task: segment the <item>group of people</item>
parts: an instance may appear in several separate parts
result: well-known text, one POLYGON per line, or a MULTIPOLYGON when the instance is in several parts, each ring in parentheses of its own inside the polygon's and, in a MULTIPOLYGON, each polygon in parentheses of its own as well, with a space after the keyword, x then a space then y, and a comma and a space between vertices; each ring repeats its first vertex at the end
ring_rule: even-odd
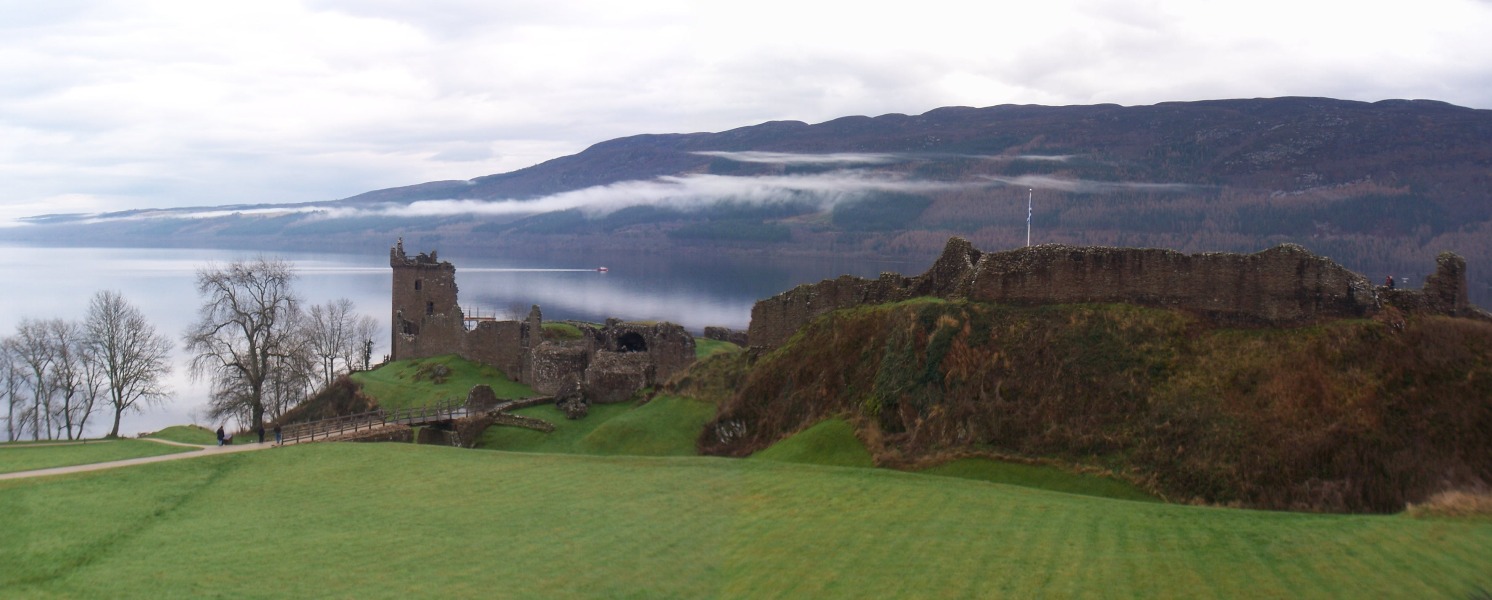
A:
MULTIPOLYGON (((232 443, 233 435, 225 433, 224 426, 220 425, 216 431, 216 435, 219 446, 227 445, 232 443)), ((274 445, 277 446, 283 445, 282 430, 280 423, 276 422, 273 425, 274 445)), ((255 432, 258 438, 258 443, 264 443, 265 431, 264 425, 261 423, 256 426, 255 432)))

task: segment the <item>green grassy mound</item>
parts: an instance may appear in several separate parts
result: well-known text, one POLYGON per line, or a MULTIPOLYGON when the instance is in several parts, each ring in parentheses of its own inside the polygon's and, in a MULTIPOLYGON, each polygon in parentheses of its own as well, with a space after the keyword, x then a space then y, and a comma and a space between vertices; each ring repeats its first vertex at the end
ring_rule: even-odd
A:
POLYGON ((985 481, 1083 495, 1129 500, 1155 502, 1159 499, 1127 482, 1111 478, 1088 474, 1072 473, 1056 467, 1032 465, 975 457, 958 459, 919 471, 919 473, 985 481))
POLYGON ((729 354, 741 352, 743 349, 739 346, 730 342, 703 338, 695 338, 695 351, 696 359, 699 360, 718 354, 729 354))
POLYGON ((542 324, 543 336, 545 339, 556 340, 571 340, 580 339, 583 335, 582 331, 574 324, 561 322, 546 322, 542 324))
POLYGON ((828 419, 754 454, 750 458, 773 461, 854 467, 873 467, 873 458, 864 445, 854 434, 854 427, 842 419, 828 419))
POLYGON ((600 424, 578 442, 578 448, 584 453, 610 455, 667 456, 693 456, 698 454, 695 442, 703 425, 714 417, 715 405, 684 397, 660 396, 645 404, 615 415, 600 424))
POLYGON ((574 420, 567 419, 552 403, 518 410, 513 412, 520 415, 542 419, 555 425, 555 432, 547 433, 512 426, 495 426, 487 429, 475 447, 482 449, 522 452, 561 453, 583 453, 582 440, 611 418, 633 409, 630 404, 614 404, 592 405, 586 418, 574 420))
POLYGON ((0 447, 0 473, 7 473, 106 462, 193 451, 193 448, 175 446, 140 440, 118 439, 114 440, 92 440, 81 443, 55 445, 37 444, 0 447))
POLYGON ((399 444, 315 444, 268 451, 205 457, 102 472, 35 480, 0 481, 0 590, 13 597, 211 597, 276 598, 299 595, 357 597, 570 597, 713 598, 718 597, 1364 597, 1465 598, 1492 587, 1492 521, 1279 513, 1120 501, 891 471, 700 457, 606 457, 488 452, 399 444))
POLYGON ((172 426, 148 435, 147 437, 182 443, 205 445, 217 445, 216 431, 197 425, 172 426))
POLYGON ((647 456, 696 456, 695 441, 703 424, 714 416, 714 405, 684 397, 660 396, 643 405, 621 404, 592 405, 585 419, 569 420, 553 404, 520 409, 517 414, 543 419, 555 425, 556 431, 548 433, 513 427, 495 426, 485 432, 477 448, 514 451, 647 456))
POLYGON ((472 386, 483 384, 490 385, 498 398, 511 399, 538 396, 530 387, 513 381, 496 368, 471 362, 454 355, 392 362, 373 371, 356 373, 351 378, 361 386, 361 393, 375 400, 381 408, 390 409, 430 405, 449 400, 464 402, 472 386))

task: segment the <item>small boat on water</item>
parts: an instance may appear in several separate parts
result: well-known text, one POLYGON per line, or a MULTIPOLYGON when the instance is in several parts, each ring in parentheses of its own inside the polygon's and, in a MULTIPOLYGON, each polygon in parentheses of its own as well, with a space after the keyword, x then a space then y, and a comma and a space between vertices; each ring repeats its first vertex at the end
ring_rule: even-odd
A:
POLYGON ((604 266, 602 266, 595 269, 599 272, 609 272, 609 268, 604 266))

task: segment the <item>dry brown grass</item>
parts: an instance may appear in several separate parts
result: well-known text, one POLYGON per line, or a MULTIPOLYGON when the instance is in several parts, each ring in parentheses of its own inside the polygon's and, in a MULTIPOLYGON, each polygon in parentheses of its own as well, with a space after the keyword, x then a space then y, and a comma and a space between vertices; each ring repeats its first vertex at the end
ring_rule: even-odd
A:
POLYGON ((1438 493, 1431 497, 1424 503, 1407 505, 1407 512, 1413 517, 1492 517, 1492 490, 1484 489, 1480 490, 1451 490, 1438 493))
POLYGON ((733 373, 715 423, 702 434, 699 448, 708 455, 745 456, 830 416, 848 416, 881 466, 905 465, 959 452, 988 451, 1127 472, 1167 496, 1216 505, 1295 510, 1392 513, 1445 487, 1467 489, 1492 476, 1492 325, 1464 319, 1412 318, 1399 330, 1371 320, 1338 321, 1294 329, 1218 329, 1176 312, 1119 305, 1016 307, 956 302, 913 302, 837 311, 808 325, 786 345, 733 373))

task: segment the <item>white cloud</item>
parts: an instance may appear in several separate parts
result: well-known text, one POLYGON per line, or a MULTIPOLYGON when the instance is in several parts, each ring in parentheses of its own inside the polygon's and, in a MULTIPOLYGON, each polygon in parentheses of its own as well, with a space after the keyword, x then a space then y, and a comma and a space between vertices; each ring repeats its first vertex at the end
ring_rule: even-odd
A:
MULTIPOLYGON (((898 174, 851 170, 838 170, 827 173, 746 177, 704 174, 662 177, 645 181, 627 181, 524 200, 490 200, 449 199, 369 206, 317 206, 158 210, 119 216, 95 215, 91 221, 216 218, 233 215, 270 217, 297 214, 312 220, 355 218, 373 216, 411 218, 475 215, 480 216, 523 216, 577 209, 593 219, 632 206, 658 206, 687 211, 707 208, 722 202, 759 205, 794 203, 806 204, 825 211, 840 203, 857 201, 876 193, 932 194, 950 191, 1012 186, 1080 193, 1105 193, 1123 190, 1158 192, 1184 192, 1197 190, 1201 187, 1184 183, 1108 182, 1034 175, 1012 177, 982 176, 979 180, 958 182, 915 180, 898 174)), ((772 158, 791 161, 817 155, 779 154, 772 158)), ((1061 159, 1041 155, 1038 160, 1061 159)), ((892 156, 871 154, 859 157, 892 156)))
POLYGON ((330 200, 384 187, 510 171, 627 134, 726 130, 777 118, 817 122, 848 115, 913 114, 948 105, 1124 103, 1290 95, 1332 96, 1351 99, 1428 98, 1492 109, 1492 4, 1467 0, 1430 0, 1409 4, 1266 0, 1221 2, 1056 0, 1042 3, 893 2, 758 2, 749 7, 679 1, 496 3, 477 0, 271 0, 239 4, 182 0, 72 0, 9 5, 0 26, 0 148, 0 205, 39 204, 50 198, 86 196, 121 207, 330 200))
MULTIPOLYGON (((801 153, 754 151, 699 151, 692 154, 716 157, 738 162, 783 165, 855 166, 883 165, 904 162, 948 158, 956 156, 945 154, 884 153, 863 153, 849 152, 827 153, 801 153)), ((1071 159, 1072 155, 956 155, 957 157, 996 161, 1022 161, 1063 162, 1071 159)))

